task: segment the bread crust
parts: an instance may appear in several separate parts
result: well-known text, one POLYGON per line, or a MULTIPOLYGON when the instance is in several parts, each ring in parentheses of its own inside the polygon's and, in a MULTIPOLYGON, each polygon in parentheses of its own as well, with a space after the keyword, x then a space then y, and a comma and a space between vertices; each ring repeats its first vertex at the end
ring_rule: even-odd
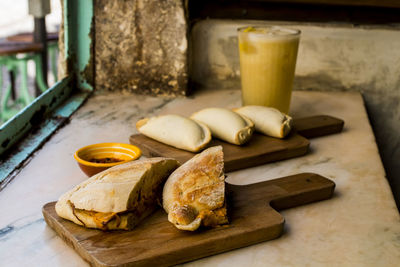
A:
POLYGON ((172 223, 179 229, 193 231, 199 228, 201 225, 214 227, 218 225, 228 223, 226 212, 225 195, 225 178, 223 170, 224 169, 222 146, 215 146, 207 149, 195 156, 173 172, 165 184, 163 191, 163 206, 168 215, 168 220, 172 223))
POLYGON ((70 220, 75 223, 90 228, 95 228, 105 230, 110 230, 119 229, 130 230, 144 218, 154 211, 161 197, 163 185, 171 172, 180 165, 175 159, 161 158, 151 158, 130 162, 113 167, 93 176, 62 195, 56 204, 56 212, 61 217, 70 220))

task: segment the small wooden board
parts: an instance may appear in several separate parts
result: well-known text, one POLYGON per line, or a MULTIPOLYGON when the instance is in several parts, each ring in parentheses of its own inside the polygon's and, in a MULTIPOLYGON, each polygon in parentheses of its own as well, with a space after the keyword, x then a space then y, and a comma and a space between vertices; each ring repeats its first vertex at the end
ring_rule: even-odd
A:
MULTIPOLYGON (((255 133, 249 142, 242 146, 234 145, 214 138, 207 147, 219 145, 223 146, 225 167, 225 172, 237 170, 260 165, 267 163, 291 158, 301 156, 307 153, 310 143, 306 138, 316 137, 341 132, 345 121, 329 116, 322 115, 298 119, 294 119, 294 130, 289 136, 284 139, 278 139, 255 133)), ((183 164, 185 162, 193 157, 195 153, 186 151, 164 144, 140 134, 135 134, 130 137, 130 143, 139 147, 144 155, 148 157, 158 157, 158 156, 174 158, 183 164)))
POLYGON ((132 231, 115 231, 105 232, 98 230, 84 228, 61 218, 55 213, 55 202, 48 203, 42 209, 46 223, 51 227, 88 262, 95 266, 169 266, 193 260, 280 237, 282 233, 285 220, 275 209, 284 209, 330 198, 334 192, 335 183, 317 174, 305 173, 250 185, 241 186, 226 184, 228 211, 230 224, 211 229, 204 229, 194 232, 180 231, 167 221, 167 214, 160 209, 144 220, 132 231))

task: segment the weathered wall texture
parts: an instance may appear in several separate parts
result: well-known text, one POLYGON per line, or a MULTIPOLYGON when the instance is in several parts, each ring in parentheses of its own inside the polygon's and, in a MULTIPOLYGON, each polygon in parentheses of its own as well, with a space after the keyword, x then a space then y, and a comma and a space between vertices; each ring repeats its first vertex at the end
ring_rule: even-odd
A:
MULTIPOLYGON (((64 17, 62 14, 61 19, 61 21, 59 33, 58 48, 59 52, 58 53, 58 57, 57 72, 58 80, 60 80, 67 76, 67 63, 65 57, 65 39, 64 34, 65 36, 64 25, 64 17)), ((64 0, 60 0, 61 4, 62 12, 63 15, 64 13, 64 0)))
MULTIPOLYGON (((288 24, 291 27, 300 29, 302 33, 299 51, 294 89, 301 90, 323 90, 358 91, 362 93, 374 131, 386 171, 399 207, 400 207, 400 65, 400 26, 382 27, 355 27, 347 25, 288 24)), ((191 78, 197 85, 215 88, 240 88, 240 78, 236 31, 238 27, 250 24, 257 24, 262 22, 205 20, 196 24, 192 30, 191 39, 193 44, 191 78)), ((269 24, 287 24, 283 22, 269 22, 269 24)))
POLYGON ((145 94, 172 95, 186 95, 187 81, 187 28, 183 0, 97 0, 95 4, 95 83, 96 89, 119 90, 145 94))

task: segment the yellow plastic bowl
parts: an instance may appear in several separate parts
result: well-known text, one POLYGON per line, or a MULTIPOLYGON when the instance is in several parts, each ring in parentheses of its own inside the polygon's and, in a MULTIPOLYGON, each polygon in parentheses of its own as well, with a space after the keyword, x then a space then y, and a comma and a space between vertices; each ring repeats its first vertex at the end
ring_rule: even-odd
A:
POLYGON ((82 171, 89 177, 111 167, 134 160, 141 156, 141 150, 136 146, 128 144, 118 143, 100 143, 87 146, 81 148, 75 152, 74 157, 82 171))

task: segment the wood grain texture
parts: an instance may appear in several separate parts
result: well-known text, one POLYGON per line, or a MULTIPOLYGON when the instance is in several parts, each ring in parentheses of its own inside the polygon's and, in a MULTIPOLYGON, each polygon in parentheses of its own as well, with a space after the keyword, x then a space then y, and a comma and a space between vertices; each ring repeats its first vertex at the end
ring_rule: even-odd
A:
POLYGON ((167 221, 167 214, 160 209, 142 222, 132 231, 120 231, 104 232, 97 230, 84 228, 57 216, 54 208, 55 202, 48 203, 42 209, 46 223, 51 227, 88 262, 95 266, 167 266, 181 263, 269 240, 279 237, 282 233, 285 220, 275 209, 284 209, 330 198, 333 193, 335 185, 332 181, 313 173, 303 173, 273 180, 249 185, 241 186, 226 184, 228 209, 230 224, 211 229, 204 229, 194 232, 180 231, 167 221))
POLYGON ((341 132, 344 126, 344 121, 340 119, 331 116, 325 115, 319 115, 315 116, 307 117, 295 119, 293 121, 293 126, 296 132, 302 136, 306 138, 313 138, 327 135, 341 132))
MULTIPOLYGON (((308 152, 309 142, 305 137, 317 137, 335 133, 342 132, 344 121, 330 116, 321 115, 319 116, 308 117, 294 120, 295 130, 289 136, 284 139, 279 139, 255 133, 251 139, 247 144, 241 146, 233 145, 217 139, 213 139, 207 147, 219 145, 223 146, 225 166, 225 172, 228 172, 260 165, 271 162, 287 159, 304 155, 308 152)), ((182 164, 194 156, 194 153, 175 148, 171 146, 158 142, 141 134, 135 134, 130 137, 130 143, 139 147, 142 151, 143 155, 150 157, 162 156, 175 158, 182 164)))

